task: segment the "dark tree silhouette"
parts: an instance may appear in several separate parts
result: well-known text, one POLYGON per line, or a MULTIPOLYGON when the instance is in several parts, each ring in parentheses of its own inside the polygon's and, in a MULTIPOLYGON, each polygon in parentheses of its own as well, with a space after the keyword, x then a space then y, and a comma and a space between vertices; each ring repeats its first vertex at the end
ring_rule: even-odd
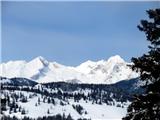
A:
POLYGON ((160 120, 160 8, 156 9, 152 9, 147 11, 148 17, 149 15, 149 20, 141 20, 141 24, 138 26, 139 30, 145 33, 147 39, 150 43, 150 46, 148 46, 149 50, 149 52, 140 57, 136 58, 132 58, 132 62, 135 63, 132 65, 132 69, 135 70, 140 73, 140 77, 142 81, 145 81, 145 85, 143 86, 147 89, 146 90, 144 94, 135 96, 135 99, 128 108, 128 113, 125 118, 122 119, 125 120, 160 120))
POLYGON ((49 108, 47 111, 47 114, 50 114, 49 108))
POLYGON ((21 112, 22 115, 26 114, 26 112, 24 108, 23 108, 21 112))
POLYGON ((2 99, 1 97, 0 101, 1 105, 1 111, 6 111, 6 101, 8 101, 4 98, 2 99))

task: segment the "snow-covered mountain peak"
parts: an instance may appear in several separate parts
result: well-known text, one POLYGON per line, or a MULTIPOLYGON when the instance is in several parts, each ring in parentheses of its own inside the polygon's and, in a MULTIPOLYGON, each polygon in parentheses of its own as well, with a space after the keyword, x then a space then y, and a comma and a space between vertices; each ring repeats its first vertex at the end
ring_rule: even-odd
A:
MULTIPOLYGON (((96 62, 89 60, 88 60, 85 62, 80 64, 79 66, 92 66, 96 64, 96 62)), ((78 67, 78 66, 77 65, 77 67, 78 67)))
POLYGON ((117 55, 112 57, 107 60, 100 60, 96 62, 95 61, 91 61, 89 60, 83 63, 76 67, 62 65, 56 62, 50 62, 46 60, 46 59, 40 56, 28 62, 20 61, 13 61, 8 63, 4 63, 0 64, 0 68, 4 68, 0 71, 0 76, 12 78, 13 77, 22 77, 34 80, 40 83, 53 82, 61 81, 65 81, 65 82, 73 80, 75 81, 79 81, 79 83, 89 83, 100 84, 104 83, 105 84, 109 84, 117 82, 121 80, 129 79, 133 78, 138 77, 138 74, 131 70, 127 65, 128 63, 123 60, 120 56, 117 55))
POLYGON ((87 60, 87 61, 81 64, 75 68, 77 71, 87 74, 93 69, 96 64, 97 63, 90 60, 87 60))
POLYGON ((47 66, 49 63, 46 59, 41 56, 39 56, 29 62, 28 64, 38 65, 39 66, 40 65, 47 66))
POLYGON ((44 57, 40 56, 37 57, 32 60, 35 60, 46 61, 46 59, 44 57))
POLYGON ((111 57, 106 61, 109 63, 125 63, 125 61, 118 55, 116 55, 111 57))

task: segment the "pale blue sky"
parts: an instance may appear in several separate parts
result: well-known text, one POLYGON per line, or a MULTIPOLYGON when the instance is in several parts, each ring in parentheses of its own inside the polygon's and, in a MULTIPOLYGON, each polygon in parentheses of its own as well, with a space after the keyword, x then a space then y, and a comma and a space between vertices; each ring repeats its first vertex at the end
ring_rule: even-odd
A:
POLYGON ((141 55, 147 51, 147 44, 144 33, 139 31, 136 26, 138 25, 141 19, 147 19, 146 9, 155 8, 159 6, 158 2, 2 2, 2 61, 5 62, 11 60, 26 60, 28 61, 38 56, 42 56, 50 61, 55 61, 67 65, 71 65, 75 66, 87 60, 92 60, 94 61, 102 59, 106 59, 113 55, 118 54, 127 61, 130 61, 131 57, 135 56, 136 57, 141 55))

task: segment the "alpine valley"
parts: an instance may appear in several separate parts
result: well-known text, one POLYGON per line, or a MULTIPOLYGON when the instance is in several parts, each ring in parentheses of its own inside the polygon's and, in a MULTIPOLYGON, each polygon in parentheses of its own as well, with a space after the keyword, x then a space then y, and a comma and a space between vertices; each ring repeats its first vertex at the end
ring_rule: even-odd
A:
POLYGON ((67 66, 54 62, 50 62, 40 56, 28 62, 24 61, 10 61, 6 63, 1 63, 0 66, 1 100, 1 119, 4 120, 91 120, 95 119, 112 120, 119 120, 124 117, 127 111, 127 107, 133 99, 133 95, 142 93, 146 90, 140 87, 142 82, 139 82, 139 74, 131 70, 129 66, 133 63, 128 63, 123 60, 120 56, 116 55, 116 56, 111 57, 107 60, 101 60, 96 62, 92 61, 87 61, 75 67, 67 66))

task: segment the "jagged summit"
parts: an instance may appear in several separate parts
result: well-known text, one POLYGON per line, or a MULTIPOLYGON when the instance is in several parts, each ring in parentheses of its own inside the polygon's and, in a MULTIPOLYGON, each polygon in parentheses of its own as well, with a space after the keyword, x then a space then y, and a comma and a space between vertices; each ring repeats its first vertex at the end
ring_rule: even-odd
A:
POLYGON ((138 74, 132 71, 127 65, 128 63, 123 60, 119 55, 116 55, 111 57, 107 60, 102 60, 95 62, 96 61, 91 61, 89 60, 83 63, 76 67, 67 66, 54 62, 50 62, 41 56, 39 56, 32 60, 28 62, 20 61, 13 61, 9 63, 4 63, 0 64, 0 68, 2 68, 0 72, 0 76, 12 78, 13 77, 22 77, 26 78, 31 79, 40 83, 56 82, 61 81, 66 81, 64 82, 72 81, 76 81, 79 83, 84 83, 105 84, 109 84, 117 82, 122 80, 134 78, 138 76, 138 74))
POLYGON ((37 57, 32 60, 33 61, 34 60, 45 61, 46 59, 44 57, 40 56, 37 57))
POLYGON ((39 64, 40 65, 41 64, 45 66, 46 66, 50 63, 44 58, 45 57, 39 56, 35 58, 28 63, 37 64, 35 65, 39 64))

